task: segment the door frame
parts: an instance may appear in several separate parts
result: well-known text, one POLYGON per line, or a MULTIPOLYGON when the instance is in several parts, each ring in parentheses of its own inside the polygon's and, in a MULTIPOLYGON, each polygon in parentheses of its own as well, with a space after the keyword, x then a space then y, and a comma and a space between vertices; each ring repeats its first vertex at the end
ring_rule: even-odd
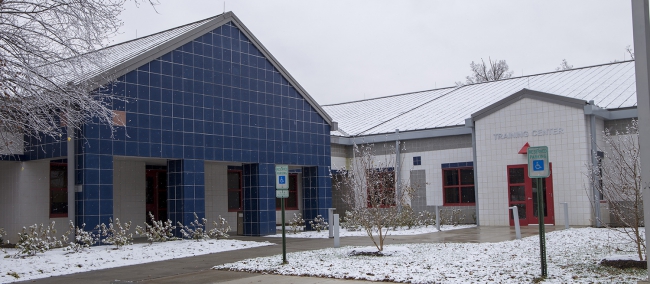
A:
MULTIPOLYGON (((535 225, 539 224, 539 220, 535 215, 533 203, 533 179, 528 177, 528 164, 519 164, 517 165, 508 165, 506 175, 507 179, 508 205, 508 217, 510 226, 514 226, 514 220, 512 217, 512 211, 510 208, 513 203, 526 205, 526 219, 519 219, 521 226, 528 225, 535 225), (511 201, 511 197, 510 186, 521 186, 521 183, 511 184, 509 173, 511 168, 524 168, 524 183, 523 183, 525 195, 525 200, 515 202, 511 201)), ((554 212, 553 185, 552 163, 549 163, 549 167, 550 173, 549 177, 545 178, 546 192, 544 199, 547 211, 546 217, 544 217, 544 224, 548 224, 555 225, 554 212)))

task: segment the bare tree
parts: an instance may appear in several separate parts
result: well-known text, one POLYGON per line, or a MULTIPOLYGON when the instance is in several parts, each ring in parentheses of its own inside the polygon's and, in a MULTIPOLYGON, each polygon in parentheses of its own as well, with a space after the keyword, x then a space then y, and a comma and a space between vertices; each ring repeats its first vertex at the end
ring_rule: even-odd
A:
POLYGON ((562 71, 569 70, 573 69, 573 65, 569 65, 565 58, 563 59, 559 67, 556 68, 556 71, 562 71))
POLYGON ((106 61, 103 55, 98 50, 107 45, 111 37, 115 35, 122 23, 118 17, 127 1, 146 2, 154 5, 156 0, 0 0, 0 148, 4 148, 23 135, 38 137, 48 135, 57 138, 64 133, 64 125, 78 129, 84 122, 96 118, 99 122, 112 125, 113 114, 108 105, 111 99, 98 93, 90 93, 95 86, 90 82, 79 80, 92 71, 101 70, 106 61))
POLYGON ((644 260, 645 242, 642 231, 644 226, 643 215, 643 202, 642 198, 643 190, 640 167, 640 153, 638 139, 638 120, 633 120, 623 133, 616 132, 612 134, 607 128, 604 133, 604 140, 606 147, 603 152, 605 156, 600 159, 599 164, 591 167, 590 177, 596 177, 591 180, 602 195, 602 198, 608 202, 610 211, 616 219, 616 225, 613 229, 623 232, 635 243, 639 260, 644 260))
POLYGON ((407 204, 413 195, 413 191, 408 182, 403 180, 400 184, 396 183, 395 167, 397 163, 394 146, 383 150, 382 155, 375 155, 372 143, 363 145, 354 145, 355 158, 349 168, 340 172, 338 178, 334 182, 335 189, 343 191, 343 201, 350 209, 345 215, 355 220, 347 220, 360 225, 366 232, 376 247, 381 253, 386 238, 390 229, 400 220, 400 207, 407 204))
POLYGON ((629 44, 626 48, 626 50, 627 54, 631 57, 629 58, 633 60, 635 59, 635 55, 633 50, 629 44))
POLYGON ((514 71, 509 71, 509 67, 505 60, 497 60, 493 61, 489 57, 489 65, 486 65, 483 59, 481 59, 481 63, 476 63, 472 61, 470 64, 470 67, 472 72, 472 76, 466 76, 466 83, 459 82, 461 81, 456 82, 456 86, 460 86, 478 83, 493 81, 510 78, 514 71))

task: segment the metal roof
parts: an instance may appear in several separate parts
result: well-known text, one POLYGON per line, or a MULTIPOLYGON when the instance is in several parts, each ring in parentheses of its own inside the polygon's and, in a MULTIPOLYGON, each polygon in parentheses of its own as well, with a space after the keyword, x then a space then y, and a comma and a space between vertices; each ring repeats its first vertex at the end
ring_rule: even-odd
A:
POLYGON ((401 132, 428 129, 462 126, 471 115, 523 89, 532 90, 585 101, 593 100, 598 107, 609 109, 636 107, 636 95, 634 61, 626 61, 561 71, 553 72, 469 85, 453 89, 449 88, 406 94, 402 104, 394 103, 394 96, 373 99, 371 104, 362 101, 323 106, 339 124, 340 132, 331 134, 335 136, 359 136, 388 133, 393 133, 397 128, 401 132), (439 94, 435 99, 429 100, 421 99, 425 92, 439 94), (364 127, 356 127, 357 123, 364 127))
MULTIPOLYGON (((296 90, 321 116, 328 124, 332 126, 332 119, 322 108, 261 43, 236 16, 232 11, 161 32, 111 46, 83 56, 92 56, 101 55, 102 60, 100 66, 93 65, 85 66, 84 75, 75 74, 73 79, 69 80, 75 83, 85 82, 90 84, 89 88, 94 89, 106 84, 116 78, 136 69, 141 66, 225 24, 230 22, 240 30, 260 52, 296 90)), ((70 58, 69 62, 75 62, 75 58, 70 58)))

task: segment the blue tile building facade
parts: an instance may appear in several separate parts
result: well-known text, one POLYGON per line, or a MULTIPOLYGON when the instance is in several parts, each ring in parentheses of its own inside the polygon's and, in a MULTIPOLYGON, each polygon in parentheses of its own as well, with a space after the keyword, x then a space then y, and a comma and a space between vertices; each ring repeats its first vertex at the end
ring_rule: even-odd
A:
MULTIPOLYGON (((114 111, 126 112, 125 126, 110 127, 95 122, 84 125, 76 142, 76 184, 83 186, 75 194, 76 222, 92 229, 99 223, 108 223, 113 216, 113 158, 117 156, 167 159, 167 202, 169 219, 187 224, 194 220, 194 212, 201 218, 205 213, 205 161, 237 162, 243 164, 243 191, 244 235, 264 235, 276 233, 274 164, 285 164, 302 167, 303 213, 307 221, 318 215, 327 216, 327 208, 331 207, 330 154, 330 124, 303 95, 291 78, 287 78, 274 60, 241 30, 241 24, 229 21, 146 63, 121 76, 115 81, 98 88, 97 93, 114 95, 110 103, 114 111)), ((55 158, 67 155, 65 137, 57 141, 47 137, 40 141, 29 138, 24 160, 55 158)))

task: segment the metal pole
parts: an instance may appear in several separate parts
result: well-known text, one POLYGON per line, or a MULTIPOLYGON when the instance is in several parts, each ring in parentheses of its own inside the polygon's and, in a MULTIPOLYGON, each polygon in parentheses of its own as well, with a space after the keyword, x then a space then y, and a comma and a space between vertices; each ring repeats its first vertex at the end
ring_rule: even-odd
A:
POLYGON ((474 123, 473 125, 471 129, 472 135, 472 148, 473 160, 474 182, 475 205, 476 224, 478 228, 479 225, 480 227, 480 215, 479 208, 480 204, 478 184, 477 165, 476 132, 474 123))
POLYGON ((339 248, 340 247, 339 228, 339 214, 333 214, 333 218, 334 236, 334 246, 335 248, 339 248))
MULTIPOLYGON (((590 114, 590 119, 591 144, 591 148, 592 176, 592 181, 591 183, 594 208, 595 226, 600 228, 601 226, 600 201, 600 195, 596 185, 597 180, 598 176, 596 172, 598 163, 597 156, 596 131, 596 119, 594 114, 590 114)), ((594 105, 593 99, 590 104, 594 105)))
MULTIPOLYGON (((648 187, 650 176, 650 129, 647 128, 650 123, 650 25, 649 4, 648 0, 631 0, 633 33, 635 56, 635 66, 636 86, 639 133, 640 163, 642 181, 643 195, 644 200, 650 200, 650 188, 648 187)), ((650 220, 650 202, 644 202, 644 220, 650 220)), ((646 238, 646 256, 650 254, 650 247, 646 238)), ((650 235, 650 226, 645 226, 645 236, 650 235)), ((650 270, 648 270, 648 275, 650 279, 650 270)))
POLYGON ((513 218, 515 227, 516 235, 516 239, 521 239, 521 232, 519 219, 518 212, 518 207, 516 206, 510 207, 512 210, 513 214, 513 218))
POLYGON ((539 230, 540 246, 541 270, 542 277, 547 277, 546 249, 545 242, 545 235, 544 212, 544 197, 543 190, 541 186, 542 182, 541 183, 541 178, 536 178, 537 191, 538 209, 539 230))
POLYGON ((333 213, 335 209, 336 208, 328 208, 328 221, 330 225, 328 227, 329 234, 329 238, 333 238, 334 237, 334 233, 333 228, 334 227, 333 222, 333 213))
POLYGON ((280 198, 281 200, 281 212, 282 218, 281 216, 282 222, 282 240, 283 260, 283 264, 287 264, 288 262, 286 256, 286 239, 285 220, 285 201, 284 203, 285 198, 280 198))
POLYGON ((569 218, 568 207, 568 203, 566 202, 562 202, 564 209, 564 215, 565 229, 569 229, 569 218))
POLYGON ((396 188, 395 192, 397 200, 397 204, 398 212, 401 212, 402 208, 402 203, 401 205, 402 200, 401 195, 401 157, 400 148, 399 133, 399 129, 395 130, 396 137, 395 144, 396 150, 395 148, 396 157, 395 166, 396 184, 395 188, 396 188))
MULTIPOLYGON (((75 214, 76 212, 75 207, 76 203, 75 192, 75 167, 75 145, 74 128, 68 125, 67 130, 67 190, 68 194, 67 198, 68 204, 68 219, 73 222, 74 222, 76 226, 79 226, 76 221, 75 214)), ((71 233, 74 235, 74 232, 71 233)))
POLYGON ((439 232, 440 230, 440 211, 439 206, 436 205, 435 207, 436 213, 436 227, 439 232))

